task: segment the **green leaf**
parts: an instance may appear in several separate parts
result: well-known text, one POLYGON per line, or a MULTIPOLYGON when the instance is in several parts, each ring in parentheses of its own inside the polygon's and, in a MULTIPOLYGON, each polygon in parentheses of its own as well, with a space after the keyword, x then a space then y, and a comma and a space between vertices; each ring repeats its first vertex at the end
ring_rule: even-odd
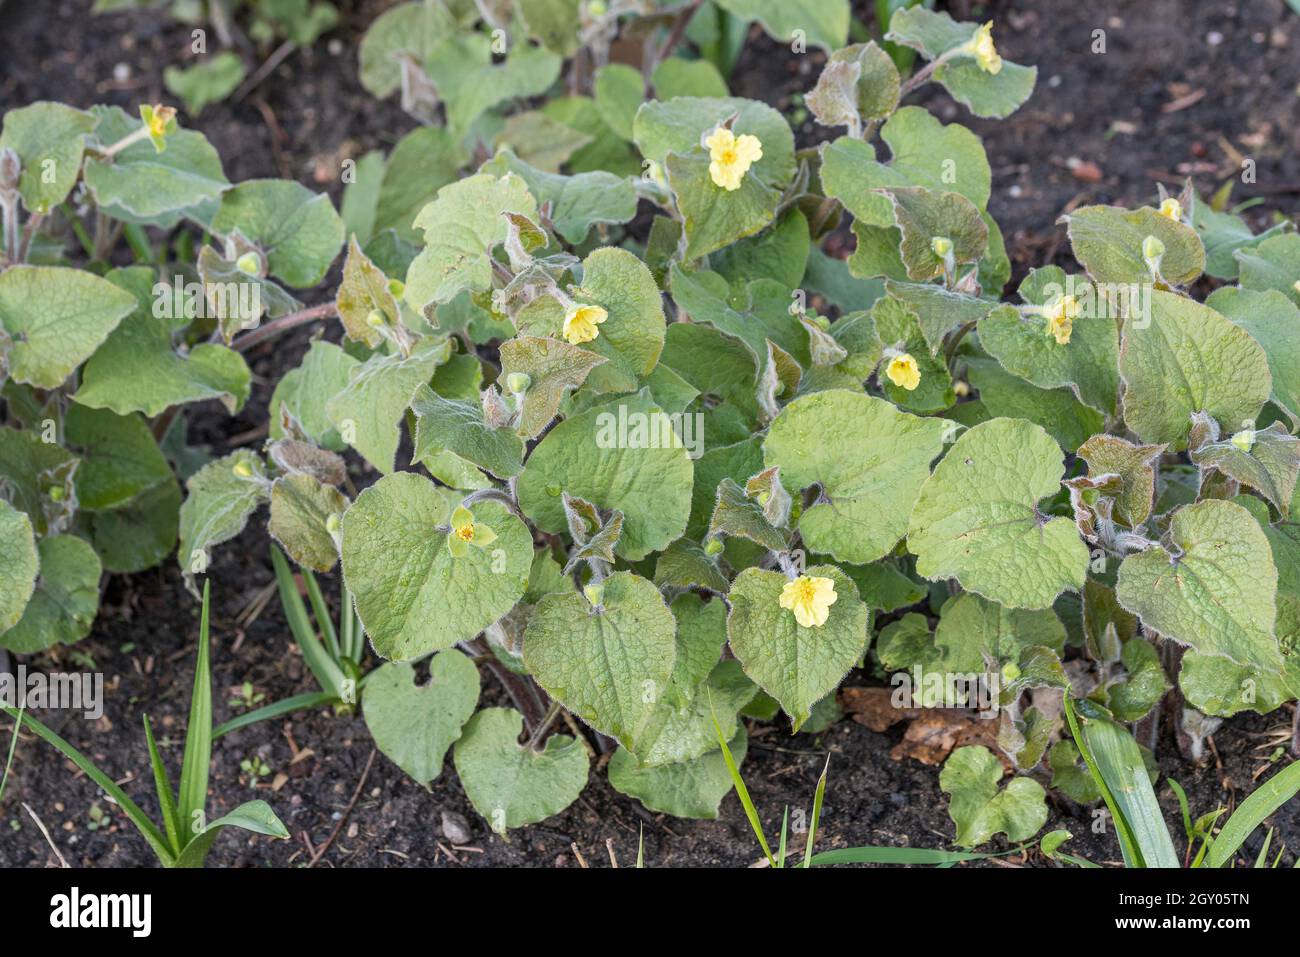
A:
POLYGON ((632 140, 634 135, 634 118, 639 107, 646 101, 644 80, 640 71, 626 64, 610 63, 597 70, 593 84, 594 106, 597 113, 611 131, 624 140, 632 140))
POLYGON ((1261 292, 1235 287, 1224 287, 1215 291, 1206 301, 1207 305, 1247 332, 1264 349, 1272 379, 1271 400, 1282 407, 1294 422, 1300 422, 1300 308, 1275 289, 1261 292))
POLYGON ((907 531, 907 519, 922 484, 930 475, 930 464, 943 450, 947 426, 941 420, 920 418, 901 412, 882 399, 843 390, 828 390, 796 399, 774 420, 764 443, 765 465, 781 467, 781 481, 792 494, 817 484, 824 499, 803 512, 798 526, 808 549, 862 565, 887 555, 907 531))
POLYGON ((289 839, 289 833, 269 805, 259 799, 242 804, 230 813, 207 824, 186 846, 176 861, 176 867, 202 867, 216 837, 225 827, 235 827, 252 833, 284 840, 289 839))
POLYGON ((1246 798, 1228 820, 1211 846, 1207 865, 1214 868, 1222 867, 1229 862, 1252 832, 1267 818, 1289 801, 1300 789, 1300 763, 1295 763, 1273 775, 1246 798))
POLYGON ((458 172, 465 159, 463 152, 449 131, 444 128, 421 126, 409 132, 397 142, 387 160, 378 192, 371 235, 377 235, 390 229, 407 242, 417 242, 419 235, 412 225, 419 211, 435 198, 439 189, 456 180, 458 172))
POLYGON ((417 64, 422 64, 443 40, 458 28, 448 9, 440 4, 431 5, 423 2, 406 2, 389 9, 373 21, 361 41, 359 51, 359 78, 363 87, 378 99, 386 98, 401 87, 401 71, 400 58, 404 55, 411 57, 417 64))
POLYGON ((1081 804, 1090 805, 1100 800, 1102 796, 1100 788, 1087 767, 1081 764, 1079 751, 1070 739, 1062 738, 1053 745, 1048 753, 1048 762, 1052 772, 1050 788, 1060 791, 1073 800, 1081 804))
POLYGON ((156 566, 176 549, 179 523, 178 515, 182 500, 180 484, 173 478, 153 486, 134 499, 130 505, 110 512, 81 512, 78 517, 78 532, 89 538, 106 571, 114 573, 135 573, 156 566))
POLYGON ((684 533, 690 509, 693 474, 692 462, 671 427, 671 422, 643 393, 618 399, 568 419, 552 429, 534 449, 518 482, 518 500, 523 511, 540 529, 554 533, 567 530, 560 493, 566 492, 604 509, 624 512, 624 527, 617 554, 633 562, 665 547, 684 533))
POLYGON ((963 195, 982 211, 987 207, 991 191, 991 171, 981 141, 973 132, 957 124, 944 125, 922 107, 908 106, 896 111, 881 128, 881 137, 892 153, 888 166, 877 161, 873 147, 863 141, 845 136, 823 147, 821 179, 828 196, 837 197, 858 220, 874 226, 892 226, 894 221, 888 197, 875 191, 884 188, 921 187, 935 191, 951 191, 963 195))
POLYGON ((58 103, 41 101, 6 112, 0 136, 0 149, 13 149, 21 162, 21 171, 17 186, 24 205, 32 213, 44 215, 68 197, 79 176, 87 135, 95 129, 96 119, 93 114, 58 103))
MULTIPOLYGON (((610 784, 616 791, 639 800, 647 809, 680 818, 717 819, 721 802, 734 786, 720 748, 692 760, 658 766, 640 767, 631 753, 620 747, 611 758, 608 771, 610 784)), ((742 764, 747 751, 747 735, 742 725, 728 744, 737 766, 742 764)))
POLYGON ((1032 838, 1046 823, 1048 816, 1044 790, 1038 782, 1029 777, 1016 777, 1001 791, 998 786, 1005 772, 994 754, 983 746, 966 746, 954 750, 946 761, 940 775, 940 789, 950 795, 949 815, 957 825, 956 844, 970 849, 986 843, 999 833, 1004 833, 1011 842, 1020 842, 1032 838))
MULTIPOLYGON (((744 341, 754 356, 766 359, 769 340, 803 365, 810 365, 809 334, 790 311, 793 300, 790 288, 769 279, 752 280, 742 289, 732 292, 723 276, 709 271, 686 272, 674 263, 669 274, 672 295, 680 314, 685 312, 693 323, 707 323, 728 334, 744 341)), ((725 252, 731 253, 742 244, 737 244, 725 252)))
MULTIPOLYGON (((727 84, 715 65, 707 59, 688 60, 678 56, 670 56, 656 64, 652 77, 652 84, 655 90, 655 99, 668 100, 681 96, 696 97, 726 97, 728 93, 727 84)), ((635 106, 641 105, 639 99, 635 106)))
POLYGON ((326 416, 341 437, 381 473, 388 474, 394 470, 404 416, 419 387, 428 383, 439 365, 450 355, 447 340, 423 340, 409 356, 374 354, 364 362, 351 368, 351 377, 347 385, 325 403, 326 416))
POLYGON ((933 243, 936 238, 946 239, 950 242, 952 261, 957 264, 973 263, 982 257, 987 247, 989 234, 980 210, 960 193, 928 190, 920 187, 899 187, 881 191, 891 202, 893 221, 900 231, 899 253, 909 279, 923 282, 944 276, 944 259, 934 252, 933 243))
POLYGON ((494 62, 492 40, 482 33, 453 32, 425 60, 425 69, 446 106, 448 126, 462 137, 484 112, 508 100, 541 95, 547 91, 559 76, 563 58, 549 51, 522 43, 512 44, 505 60, 494 62))
POLYGON ((579 45, 579 35, 581 21, 579 0, 520 0, 519 10, 530 35, 552 51, 563 56, 573 56, 579 45))
POLYGON ((327 194, 315 194, 295 181, 264 179, 245 181, 226 192, 212 224, 213 232, 227 236, 237 232, 266 251, 269 272, 294 288, 306 288, 320 283, 344 242, 342 221, 327 194))
POLYGON ((348 339, 365 344, 372 349, 378 348, 387 338, 385 331, 394 336, 393 328, 401 324, 401 311, 389 285, 389 278, 364 254, 354 235, 348 243, 341 281, 335 297, 336 307, 348 339), (378 321, 380 328, 371 325, 371 321, 378 321))
POLYGON ((37 536, 54 533, 65 528, 77 504, 73 479, 80 460, 53 442, 45 442, 41 433, 33 430, 21 430, 0 427, 0 482, 6 489, 4 497, 19 510, 27 513, 37 536), (64 499, 56 501, 51 493, 54 488, 60 489, 64 499))
POLYGON ((946 88, 954 99, 966 106, 975 115, 980 117, 1005 118, 1018 109, 1032 94, 1037 79, 1037 66, 1028 67, 1008 61, 1003 61, 1002 68, 996 76, 987 72, 971 59, 958 59, 939 66, 934 73, 935 80, 946 88))
POLYGON ((810 44, 823 47, 829 52, 843 46, 848 38, 850 22, 850 6, 847 0, 717 0, 719 7, 742 20, 758 20, 772 38, 784 43, 806 40, 810 44))
POLYGON ((851 134, 861 132, 863 123, 885 119, 897 109, 900 95, 900 78, 898 70, 888 53, 873 41, 864 44, 856 44, 833 51, 813 90, 806 96, 806 104, 820 124, 828 126, 848 125, 851 134))
POLYGON ((1288 515, 1300 468, 1300 439, 1289 434, 1279 421, 1265 429, 1259 430, 1248 429, 1249 452, 1230 440, 1208 441, 1191 452, 1191 460, 1203 470, 1214 468, 1245 486, 1254 489, 1275 506, 1285 519, 1288 515))
MULTIPOLYGON (((632 750, 642 766, 663 766, 693 760, 716 748, 718 727, 725 738, 735 734, 740 724, 737 715, 758 693, 758 687, 745 675, 738 661, 716 662, 706 679, 689 687, 679 684, 676 668, 670 694, 659 699, 645 727, 639 735, 632 750)), ((678 641, 679 654, 683 653, 684 644, 678 641)))
POLYGON ((446 649, 430 660, 428 681, 419 685, 415 665, 403 662, 385 662, 366 681, 364 713, 366 724, 379 750, 414 780, 427 788, 441 774, 445 755, 473 713, 479 699, 480 681, 477 668, 470 659, 455 649, 446 649))
POLYGON ((986 655, 999 662, 1019 663, 1022 651, 1036 647, 1049 648, 1059 656, 1065 653, 1066 629, 1052 608, 1036 610, 1008 608, 974 594, 957 595, 945 603, 934 636, 935 647, 941 651, 942 670, 964 673, 984 673, 986 655))
POLYGON ((463 557, 454 557, 448 546, 450 514, 458 497, 414 473, 401 472, 386 476, 362 492, 344 516, 342 524, 342 558, 345 581, 354 598, 357 612, 378 655, 401 661, 470 640, 509 611, 524 593, 533 556, 531 537, 524 524, 499 503, 485 500, 470 507, 476 524, 490 528, 497 537, 488 547, 468 547, 463 557))
POLYGON ((348 504, 346 497, 334 487, 323 484, 308 474, 290 474, 277 479, 271 487, 268 532, 298 564, 321 573, 330 571, 338 560, 337 546, 327 527, 330 516, 341 517, 348 504))
POLYGON ((217 398, 232 413, 240 408, 250 393, 250 372, 242 355, 220 344, 204 342, 191 346, 185 355, 178 352, 172 341, 171 321, 154 317, 155 289, 152 270, 140 266, 111 271, 106 279, 135 298, 134 310, 122 320, 82 368, 81 385, 74 398, 79 404, 124 415, 137 411, 155 417, 171 406, 217 398))
POLYGON ((1219 654, 1241 664, 1269 671, 1282 669, 1281 654, 1274 634, 1277 573, 1269 543, 1258 523, 1239 505, 1219 500, 1208 500, 1176 510, 1169 531, 1173 552, 1160 546, 1126 557, 1119 570, 1117 596, 1122 606, 1140 617, 1146 627, 1204 654, 1219 654))
POLYGON ((205 581, 203 592, 197 652, 176 806, 177 819, 193 829, 199 827, 206 818, 206 805, 211 759, 212 706, 210 656, 210 581, 205 581))
POLYGON ((347 446, 327 414, 328 401, 348 387, 353 371, 362 364, 335 344, 321 340, 314 340, 302 362, 283 376, 277 384, 270 403, 270 437, 277 440, 286 437, 281 417, 283 408, 293 417, 306 435, 322 447, 334 451, 341 451, 347 446))
POLYGON ((1240 286, 1245 289, 1260 291, 1275 290, 1284 294, 1300 306, 1300 291, 1295 286, 1297 272, 1300 271, 1300 236, 1293 232, 1265 239, 1252 249, 1238 251, 1235 255, 1239 263, 1240 277, 1240 286))
MULTIPOLYGON (((0 635, 0 646, 20 654, 31 654, 60 644, 72 644, 89 635, 98 607, 101 564, 90 545, 74 535, 54 535, 39 542, 40 574, 20 620, 0 635)), ((26 571, 21 563, 17 569, 20 580, 26 571)))
POLYGON ((246 72, 241 58, 233 51, 221 51, 211 58, 186 69, 169 66, 163 70, 163 79, 165 88, 183 102, 188 113, 196 117, 208 104, 221 102, 243 82, 246 72))
POLYGON ((517 742, 523 727, 523 716, 511 709, 486 707, 470 719, 455 747, 454 758, 457 774, 470 801, 497 834, 504 836, 507 830, 538 822, 561 812, 576 800, 587 782, 589 760, 582 744, 570 736, 554 734, 547 739, 544 750, 536 751, 517 742))
POLYGON ((109 282, 91 273, 64 267, 17 265, 0 272, 0 326, 12 341, 8 356, 9 375, 15 380, 48 390, 60 386, 80 363, 89 358, 114 329, 137 307, 133 296, 109 282))
POLYGON ((485 421, 480 403, 445 399, 427 386, 420 386, 410 406, 417 417, 413 461, 418 463, 433 453, 445 449, 502 479, 518 474, 522 468, 524 442, 509 428, 494 428, 485 421))
MULTIPOLYGON (((992 311, 1005 308, 989 301, 949 291, 937 285, 910 283, 887 280, 885 284, 887 296, 902 303, 908 312, 914 315, 931 355, 937 355, 946 335, 953 330, 965 325, 978 322, 992 311)), ((882 332, 882 342, 887 340, 882 332)))
POLYGON ((506 240, 509 220, 502 214, 515 213, 535 222, 538 216, 536 204, 523 177, 508 173, 500 178, 487 174, 477 174, 447 185, 438 191, 437 198, 425 206, 416 217, 414 227, 423 232, 425 245, 406 273, 405 300, 419 311, 431 302, 446 303, 462 291, 481 292, 491 287, 491 258, 493 250, 506 240))
POLYGON ((524 395, 517 432, 524 439, 536 438, 555 417, 566 394, 583 384, 593 369, 607 361, 605 357, 559 339, 520 335, 501 344, 500 351, 502 369, 500 380, 504 381, 515 372, 529 376, 530 383, 524 395))
POLYGON ((147 423, 138 415, 123 416, 74 404, 69 407, 64 420, 65 440, 80 450, 81 463, 74 474, 79 508, 91 511, 115 510, 129 505, 149 489, 172 478, 171 468, 157 444, 147 423))
POLYGON ((504 149, 480 168, 480 172, 501 175, 512 172, 522 177, 539 204, 551 203, 550 219, 556 231, 564 240, 574 245, 584 243, 593 225, 627 223, 635 217, 637 206, 636 190, 631 181, 604 171, 595 171, 566 176, 536 168, 520 159, 510 150, 504 149))
POLYGON ((1294 231, 1294 224, 1286 221, 1276 224, 1258 235, 1254 234, 1247 223, 1239 216, 1214 210, 1210 204, 1198 199, 1193 202, 1191 212, 1192 224, 1200 236, 1205 247, 1207 260, 1206 269, 1207 274, 1225 280, 1238 279, 1239 265, 1236 253, 1252 249, 1262 242, 1275 236, 1294 231))
POLYGON ((1093 435, 1104 431, 1105 419, 1101 412, 1078 401, 1073 391, 1066 389, 1041 389, 1008 372, 998 363, 990 359, 966 359, 969 381, 979 392, 979 397, 991 416, 1018 417, 1033 422, 1047 430, 1067 452, 1073 452, 1093 435))
POLYGON ((630 750, 636 750, 636 739, 645 727, 660 697, 667 694, 675 655, 675 620, 652 582, 628 572, 616 572, 601 583, 602 597, 594 609, 586 597, 575 592, 547 594, 538 603, 524 638, 524 663, 537 682, 553 697, 573 713, 630 750))
MULTIPOLYGON (((599 327, 598 337, 584 344, 584 348, 609 360, 588 372, 586 388, 593 392, 624 392, 636 389, 641 379, 654 369, 663 348, 665 325, 661 293, 648 267, 630 252, 614 247, 604 247, 593 252, 584 260, 581 286, 574 293, 576 302, 601 306, 607 311, 607 318, 599 327)), ((565 309, 555 297, 542 295, 521 310, 516 319, 523 334, 559 337, 562 332, 565 309)))
POLYGON ((187 483, 187 496, 180 510, 178 558, 191 591, 194 575, 206 573, 209 562, 209 548, 235 537, 242 531, 252 513, 269 498, 264 465, 255 453, 247 450, 239 450, 203 466, 187 483), (247 477, 238 473, 247 471, 247 477))
POLYGON ((730 647, 749 677, 779 702, 790 717, 795 731, 810 717, 813 706, 838 685, 844 676, 865 655, 870 635, 870 610, 859 599, 856 585, 835 566, 811 566, 806 575, 829 578, 833 582, 837 598, 824 625, 808 629, 797 623, 793 612, 780 606, 779 601, 788 578, 776 572, 747 568, 734 580, 729 596, 731 607, 727 628, 730 647))
POLYGON ((908 534, 908 549, 918 556, 917 573, 932 580, 954 577, 968 590, 1012 608, 1048 608, 1063 590, 1082 588, 1089 555, 1071 520, 1042 514, 1037 502, 1058 492, 1063 468, 1061 450, 1046 431, 1024 420, 997 418, 980 424, 961 435, 923 486, 911 515, 908 534))
POLYGON ((1093 280, 1100 284, 1135 284, 1148 287, 1152 282, 1152 270, 1144 258, 1143 245, 1147 237, 1155 237, 1165 248, 1159 267, 1159 276, 1171 285, 1188 285, 1204 271, 1205 251, 1196 232, 1190 227, 1163 215, 1149 206, 1131 210, 1113 206, 1086 206, 1062 217, 1060 221, 1068 224, 1068 232, 1075 256, 1093 280))
POLYGON ((1120 475, 1123 488, 1115 503, 1114 517, 1131 529, 1138 529, 1144 524, 1152 511, 1157 464, 1166 447, 1162 445, 1138 446, 1116 437, 1107 435, 1096 435, 1080 446, 1076 452, 1089 464, 1089 475, 1095 477, 1110 474, 1120 475))
MULTIPOLYGON (((1045 317, 1007 308, 994 310, 978 322, 979 344, 1009 372, 1045 389, 1071 387, 1080 401, 1106 414, 1114 414, 1119 390, 1118 360, 1119 342, 1116 322, 1105 310, 1074 318, 1070 341, 1062 346, 1050 335, 1045 317)), ((1085 285, 1083 280, 1073 281, 1057 266, 1032 271, 1020 287, 1020 295, 1028 304, 1042 306, 1066 291, 1085 285)), ((1094 294, 1092 302, 1100 305, 1100 297, 1094 294)))
POLYGON ((0 565, 0 637, 19 621, 33 593, 40 565, 39 555, 31 522, 25 513, 18 511, 6 501, 0 499, 0 565))
MULTIPOLYGON (((168 225, 185 214, 207 225, 223 192, 230 188, 217 151, 201 132, 179 129, 167 135, 167 150, 160 153, 147 138, 128 146, 109 160, 87 157, 83 178, 98 208, 108 214, 125 221, 168 225)), ((97 119, 96 138, 107 146, 137 131, 142 125, 141 120, 117 107, 98 106, 91 109, 97 119)))
POLYGON ((1273 389, 1265 350, 1247 333, 1210 308, 1174 294, 1157 290, 1150 293, 1150 324, 1132 320, 1125 322, 1120 357, 1120 372, 1126 384, 1122 405, 1125 423, 1146 443, 1167 443, 1174 452, 1186 447, 1194 413, 1202 411, 1229 429, 1255 420, 1273 389))

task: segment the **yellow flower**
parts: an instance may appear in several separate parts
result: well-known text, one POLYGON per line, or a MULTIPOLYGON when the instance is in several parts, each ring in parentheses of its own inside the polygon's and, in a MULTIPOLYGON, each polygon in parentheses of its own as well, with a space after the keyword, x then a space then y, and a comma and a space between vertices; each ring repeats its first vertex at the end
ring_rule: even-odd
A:
POLYGON ((1046 314, 1048 319, 1047 331, 1061 345, 1069 344, 1071 338, 1073 321, 1079 314, 1079 304, 1077 298, 1072 295, 1065 295, 1055 300, 1048 305, 1046 314))
POLYGON ((175 108, 166 106, 156 105, 152 107, 151 114, 148 119, 148 125, 151 136, 165 136, 169 131, 169 126, 176 115, 175 108))
POLYGON ((747 133, 736 137, 730 129, 719 127, 705 141, 705 145, 709 148, 711 161, 709 169, 711 178, 716 185, 730 191, 738 189, 744 176, 752 164, 763 157, 760 139, 747 133))
POLYGON ((834 588, 834 583, 830 578, 800 576, 784 585, 779 601, 781 607, 792 611, 799 625, 806 628, 821 627, 827 620, 830 606, 838 600, 834 588))
POLYGON ((1177 198, 1169 197, 1161 202, 1158 213, 1174 221, 1181 221, 1182 217, 1182 209, 1181 204, 1177 198))
POLYGON ((886 373, 892 383, 909 391, 913 391, 918 387, 921 377, 918 365, 915 359, 909 353, 903 353, 893 357, 887 366, 886 373))
POLYGON ((992 36, 993 21, 989 21, 980 27, 970 42, 971 50, 980 68, 990 74, 995 75, 999 73, 1002 67, 1002 60, 996 49, 992 36))
POLYGON ((494 531, 488 526, 474 523, 472 513, 463 506, 458 506, 453 512, 451 520, 452 530, 448 538, 448 548, 454 558, 461 558, 468 554, 468 546, 472 545, 479 548, 485 548, 493 543, 497 537, 494 531))
POLYGON ((605 322, 608 317, 607 311, 600 306, 572 304, 566 310, 563 325, 563 336, 570 343, 576 345, 594 340, 599 334, 598 325, 605 322))

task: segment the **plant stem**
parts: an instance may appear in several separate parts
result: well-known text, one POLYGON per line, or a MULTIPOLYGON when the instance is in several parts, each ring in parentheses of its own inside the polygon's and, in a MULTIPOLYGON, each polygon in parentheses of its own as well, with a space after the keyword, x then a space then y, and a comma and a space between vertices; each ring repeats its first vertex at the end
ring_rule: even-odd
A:
POLYGON ((945 59, 941 57, 931 61, 911 76, 903 85, 900 90, 899 97, 900 101, 909 94, 930 80, 937 66, 945 59))
POLYGON ((150 131, 148 125, 142 125, 141 127, 112 144, 102 150, 101 155, 108 160, 132 145, 149 137, 150 131))
POLYGON ((230 346, 236 351, 244 352, 265 341, 280 335, 298 326, 337 314, 337 308, 333 301, 298 311, 281 317, 263 325, 236 339, 230 346))
POLYGON ((684 35, 686 29, 697 12, 702 5, 703 0, 693 0, 690 4, 683 9, 666 40, 657 53, 655 61, 656 65, 666 59, 680 42, 684 35))
POLYGON ((531 735, 527 743, 528 748, 535 749, 546 731, 563 709, 559 702, 552 701, 546 713, 531 735))

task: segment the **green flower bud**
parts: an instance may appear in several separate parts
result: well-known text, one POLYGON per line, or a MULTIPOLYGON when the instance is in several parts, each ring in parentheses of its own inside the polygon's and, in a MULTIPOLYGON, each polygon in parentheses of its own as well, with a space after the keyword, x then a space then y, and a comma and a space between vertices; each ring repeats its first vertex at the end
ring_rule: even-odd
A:
POLYGON ((1143 257, 1149 261, 1159 260, 1164 255, 1166 248, 1162 241, 1153 235, 1148 235, 1143 241, 1142 248, 1143 257))
POLYGON ((1252 450, 1254 443, 1254 430, 1250 429, 1243 429, 1232 436, 1230 440, 1231 444, 1242 451, 1248 453, 1252 450))
POLYGON ((379 329, 387 326, 387 320, 384 314, 378 309, 373 309, 367 314, 365 323, 372 328, 379 329))
POLYGON ((724 549, 724 545, 720 538, 711 538, 704 544, 704 550, 707 556, 715 556, 721 553, 724 549))
POLYGON ((1013 662, 1008 662, 1002 666, 1001 673, 1002 680, 1007 683, 1014 683, 1022 674, 1021 670, 1017 664, 1013 662))
POLYGON ((931 243, 931 248, 937 258, 943 260, 953 254, 953 241, 947 237, 937 236, 932 238, 931 243))
POLYGON ((520 372, 512 372, 507 375, 506 380, 507 387, 512 394, 521 394, 527 391, 531 384, 531 378, 528 374, 520 372))
POLYGON ((604 587, 603 583, 590 583, 584 586, 583 593, 593 607, 600 606, 603 599, 604 587))
POLYGON ((401 280, 395 279, 389 279, 388 286, 389 291, 394 297, 401 298, 404 293, 404 284, 401 280))
POLYGON ((255 252, 249 251, 238 257, 235 264, 238 271, 250 276, 257 276, 260 270, 260 260, 258 256, 255 252))
POLYGON ((332 536, 338 533, 340 525, 340 517, 338 513, 331 513, 327 518, 325 524, 327 532, 332 536))
POLYGON ((608 9, 607 5, 604 0, 589 0, 587 7, 588 14, 593 17, 602 17, 607 13, 608 9))
POLYGON ((240 478, 247 479, 253 477, 254 473, 253 468, 247 460, 240 460, 233 466, 232 471, 234 475, 240 478))
POLYGON ((55 502, 62 502, 66 496, 65 489, 61 486, 52 486, 47 493, 50 499, 55 502))

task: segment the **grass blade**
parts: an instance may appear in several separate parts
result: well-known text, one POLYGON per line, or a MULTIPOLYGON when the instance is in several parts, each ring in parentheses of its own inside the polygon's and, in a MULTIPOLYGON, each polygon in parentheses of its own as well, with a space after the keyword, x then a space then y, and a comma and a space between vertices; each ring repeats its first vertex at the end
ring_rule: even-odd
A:
POLYGON ((1124 818, 1104 778, 1101 774, 1094 756, 1080 729, 1079 722, 1070 696, 1066 694, 1064 698, 1064 709, 1071 734, 1083 760, 1099 789, 1116 829, 1118 842, 1126 867, 1140 868, 1144 866, 1141 856, 1133 837, 1129 824, 1124 818))
POLYGON ((333 703, 338 700, 332 693, 325 691, 317 691, 296 695, 237 716, 213 729, 212 735, 214 741, 235 730, 263 721, 301 710, 305 710, 333 703))
POLYGON ((784 810, 781 828, 779 838, 779 844, 777 858, 777 868, 784 868, 787 855, 787 843, 789 812, 789 806, 787 805, 784 810))
POLYGON ((151 848, 164 866, 171 866, 176 862, 166 837, 144 812, 109 776, 105 774, 84 755, 52 730, 31 716, 21 714, 18 710, 0 703, 0 709, 21 722, 70 760, 119 805, 149 844, 151 848))
POLYGON ((811 868, 811 863, 816 832, 823 803, 827 780, 829 766, 830 754, 828 753, 822 774, 820 776, 816 787, 812 812, 805 849, 804 868, 811 868))
POLYGON ((337 662, 340 657, 340 644, 331 613, 314 575, 307 568, 300 568, 310 603, 318 625, 333 659, 337 662))
POLYGON ((1295 762, 1266 781, 1246 798, 1228 820, 1210 848, 1207 865, 1211 867, 1221 867, 1231 859, 1247 838, 1265 819, 1300 791, 1300 762, 1295 762))
POLYGON ((178 813, 175 795, 167 771, 157 747, 148 716, 144 714, 143 721, 154 780, 167 837, 175 854, 179 855, 185 845, 181 834, 187 834, 184 823, 178 813))
POLYGON ((309 618, 292 573, 287 561, 277 547, 272 546, 271 556, 282 606, 291 631, 303 654, 304 659, 322 690, 331 692, 336 697, 341 697, 344 677, 342 671, 318 638, 309 618))
POLYGON ((760 844, 770 866, 776 867, 777 865, 764 835, 759 816, 736 764, 733 756, 723 735, 715 714, 712 713, 712 702, 710 701, 711 712, 716 734, 727 769, 750 824, 760 844))
POLYGON ((858 863, 908 865, 949 865, 965 861, 980 860, 1000 855, 983 853, 959 852, 921 848, 866 846, 832 850, 813 855, 810 860, 810 866, 858 863))
POLYGON ((201 831, 205 825, 204 814, 211 756, 212 732, 212 707, 209 650, 210 620, 210 582, 205 582, 194 681, 179 788, 178 810, 185 834, 191 837, 201 831))
POLYGON ((18 696, 20 702, 12 734, 3 776, 0 776, 0 798, 2 798, 5 790, 18 744, 21 721, 26 705, 26 694, 18 696))
MULTIPOLYGON (((1152 868, 1179 868, 1180 864, 1136 741, 1126 729, 1108 718, 1095 716, 1084 720, 1080 729, 1090 757, 1089 768, 1102 782, 1117 823, 1122 819, 1126 827, 1139 863, 1127 860, 1128 865, 1152 868)), ((1076 718, 1071 730, 1079 725, 1076 718)))

